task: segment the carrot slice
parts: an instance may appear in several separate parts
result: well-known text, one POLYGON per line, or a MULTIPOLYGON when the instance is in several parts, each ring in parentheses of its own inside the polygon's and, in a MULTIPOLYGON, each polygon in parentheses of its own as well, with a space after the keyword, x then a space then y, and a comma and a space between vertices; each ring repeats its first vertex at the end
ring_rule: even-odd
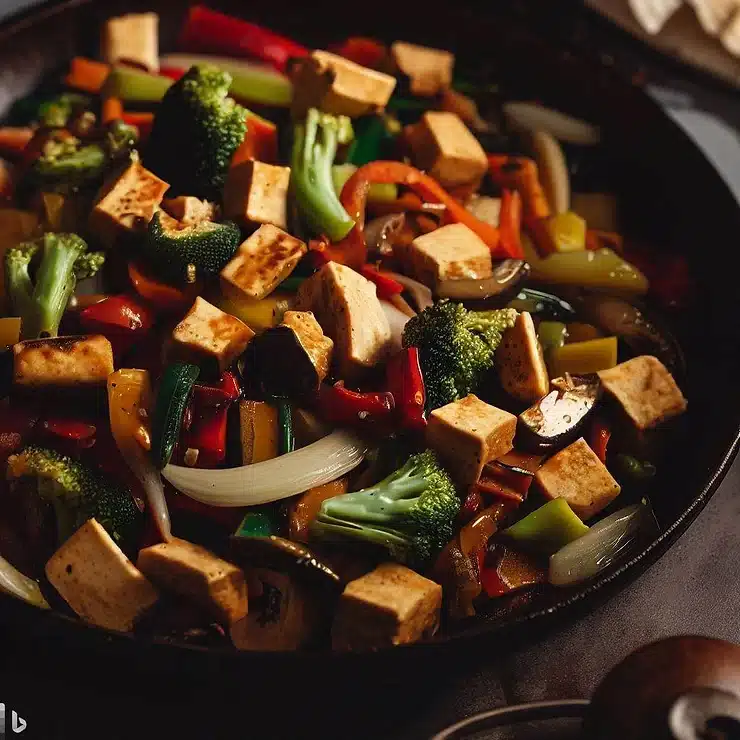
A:
POLYGON ((66 76, 65 81, 67 85, 76 89, 95 94, 99 93, 110 71, 110 66, 104 63, 82 57, 74 57, 71 62, 69 74, 66 76))
POLYGON ((114 120, 122 119, 123 115, 123 105, 121 100, 116 97, 108 97, 103 100, 102 107, 102 119, 103 123, 108 123, 114 120))

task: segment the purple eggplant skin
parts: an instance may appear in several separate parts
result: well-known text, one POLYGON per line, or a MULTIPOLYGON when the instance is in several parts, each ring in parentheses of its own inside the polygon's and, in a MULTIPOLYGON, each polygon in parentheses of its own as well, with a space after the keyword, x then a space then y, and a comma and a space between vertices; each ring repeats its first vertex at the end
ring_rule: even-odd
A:
POLYGON ((553 452, 567 445, 578 437, 598 404, 602 394, 602 386, 597 373, 587 375, 556 378, 551 381, 552 390, 544 397, 520 414, 518 418, 515 442, 516 449, 537 453, 553 452))

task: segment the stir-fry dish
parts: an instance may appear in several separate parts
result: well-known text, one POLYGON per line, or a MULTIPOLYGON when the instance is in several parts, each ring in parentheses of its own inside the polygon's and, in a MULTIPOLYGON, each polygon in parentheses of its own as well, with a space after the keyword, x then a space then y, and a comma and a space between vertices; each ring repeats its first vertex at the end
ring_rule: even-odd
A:
POLYGON ((611 192, 572 192, 568 157, 599 151, 599 128, 534 102, 510 100, 458 78, 452 53, 415 44, 351 37, 327 49, 312 49, 251 23, 195 5, 181 28, 176 54, 160 55, 155 13, 112 17, 102 29, 100 59, 79 58, 14 106, 0 135, 2 291, 3 400, 0 406, 0 587, 10 595, 100 627, 168 641, 254 650, 366 650, 429 639, 518 595, 578 586, 626 559, 657 534, 648 495, 669 434, 686 408, 681 354, 676 342, 645 306, 676 304, 687 288, 680 263, 657 262, 620 233, 618 201, 611 192))

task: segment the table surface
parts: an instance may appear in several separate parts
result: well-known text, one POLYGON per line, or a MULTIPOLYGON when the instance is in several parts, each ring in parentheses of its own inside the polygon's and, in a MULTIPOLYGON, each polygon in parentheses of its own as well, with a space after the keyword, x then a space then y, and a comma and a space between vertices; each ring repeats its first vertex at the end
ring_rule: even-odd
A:
MULTIPOLYGON (((588 697, 607 670, 640 645, 665 636, 677 634, 701 634, 740 642, 740 617, 735 596, 740 590, 740 569, 736 566, 740 551, 740 499, 736 494, 740 481, 740 460, 737 461, 702 514, 673 548, 641 578, 616 597, 581 620, 521 650, 505 655, 483 653, 472 657, 463 669, 445 671, 433 696, 416 696, 411 686, 408 711, 398 717, 384 717, 381 701, 370 724, 337 732, 307 727, 304 737, 426 738, 446 725, 477 712, 506 704, 541 700, 588 697)), ((7 656, 0 636, 0 706, 7 705, 8 726, 13 708, 29 723, 22 737, 49 739, 93 736, 84 709, 89 700, 65 681, 66 668, 62 665, 57 676, 39 676, 16 655, 7 656), (55 732, 35 730, 43 716, 45 728, 56 726, 55 732), (54 724, 47 721, 52 705, 58 714, 54 724)), ((649 88, 679 124, 685 127, 724 177, 740 201, 740 101, 734 96, 699 88, 684 79, 660 76, 661 87, 649 88)), ((137 709, 131 697, 105 697, 112 718, 119 718, 93 730, 98 738, 131 737, 132 719, 139 737, 169 737, 168 723, 186 714, 192 721, 179 723, 175 733, 180 737, 237 737, 232 733, 215 732, 208 706, 174 704, 137 709)), ((0 17, 32 4, 21 0, 0 0, 0 17)), ((533 736, 526 729, 517 733, 492 734, 480 737, 520 739, 533 736)), ((260 710, 245 706, 244 732, 249 732, 248 712, 260 710)))

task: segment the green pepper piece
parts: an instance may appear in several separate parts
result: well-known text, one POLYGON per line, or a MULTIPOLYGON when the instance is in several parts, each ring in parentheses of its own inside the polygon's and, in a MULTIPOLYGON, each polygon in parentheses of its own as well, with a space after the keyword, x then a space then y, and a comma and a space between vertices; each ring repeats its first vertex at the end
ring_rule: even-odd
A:
POLYGON ((291 275, 286 278, 278 285, 277 290, 295 293, 306 278, 302 276, 295 275, 291 275))
POLYGON ((643 462, 630 455, 621 453, 617 455, 615 460, 617 468, 617 473, 629 478, 636 480, 647 480, 653 477, 656 473, 656 469, 654 465, 647 461, 643 462))
POLYGON ((244 517, 235 534, 241 537, 267 537, 278 534, 278 527, 276 519, 275 505, 270 504, 252 507, 246 512, 244 517))
POLYGON ((557 498, 543 505, 502 532, 520 546, 548 555, 555 553, 566 545, 587 533, 589 529, 572 510, 565 499, 557 498))
POLYGON ((370 162, 385 158, 388 148, 394 137, 389 131, 386 121, 379 115, 365 116, 357 122, 355 127, 356 135, 350 146, 347 154, 346 161, 357 166, 361 166, 370 162))
POLYGON ((291 404, 286 400, 282 399, 277 400, 278 410, 279 440, 279 454, 281 455, 294 451, 295 447, 295 438, 293 424, 291 404))
POLYGON ((169 463, 180 433, 184 413, 192 388, 198 377, 200 370, 197 365, 185 363, 175 363, 166 367, 159 385, 152 424, 152 438, 151 453, 156 467, 161 470, 169 463))
POLYGON ((565 340, 567 335, 567 329, 565 323, 554 321, 541 321, 537 330, 537 336, 544 352, 547 353, 552 349, 561 347, 565 344, 565 340))

